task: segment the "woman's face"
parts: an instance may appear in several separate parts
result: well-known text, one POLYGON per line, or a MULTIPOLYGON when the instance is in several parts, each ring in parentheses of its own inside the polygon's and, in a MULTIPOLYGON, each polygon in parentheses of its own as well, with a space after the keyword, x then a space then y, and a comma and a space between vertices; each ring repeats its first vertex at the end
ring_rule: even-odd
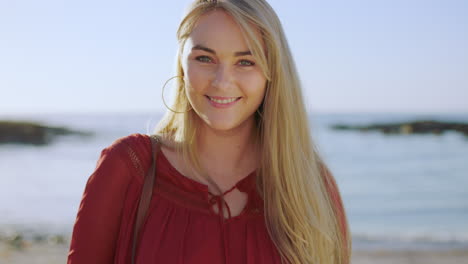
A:
POLYGON ((198 115, 207 125, 216 130, 232 130, 247 122, 254 122, 254 114, 263 100, 266 87, 266 79, 260 67, 256 62, 249 49, 240 28, 232 18, 222 11, 216 10, 203 15, 198 21, 187 40, 183 49, 182 60, 186 94, 192 107, 198 115))

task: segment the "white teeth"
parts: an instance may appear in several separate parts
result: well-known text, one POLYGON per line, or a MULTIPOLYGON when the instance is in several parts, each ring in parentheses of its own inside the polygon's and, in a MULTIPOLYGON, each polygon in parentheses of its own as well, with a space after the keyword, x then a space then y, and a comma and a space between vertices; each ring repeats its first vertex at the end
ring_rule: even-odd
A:
POLYGON ((237 100, 237 98, 225 99, 221 100, 209 97, 209 99, 217 103, 224 104, 230 103, 236 100, 237 100))

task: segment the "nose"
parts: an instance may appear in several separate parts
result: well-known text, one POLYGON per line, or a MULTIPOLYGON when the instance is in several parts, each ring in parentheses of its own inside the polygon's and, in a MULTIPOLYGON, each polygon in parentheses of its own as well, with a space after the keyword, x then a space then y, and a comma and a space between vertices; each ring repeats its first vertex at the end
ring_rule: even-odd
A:
POLYGON ((226 90, 230 88, 232 86, 233 82, 233 78, 230 67, 226 65, 222 64, 221 64, 217 67, 214 78, 212 82, 212 86, 218 89, 222 90, 226 90))

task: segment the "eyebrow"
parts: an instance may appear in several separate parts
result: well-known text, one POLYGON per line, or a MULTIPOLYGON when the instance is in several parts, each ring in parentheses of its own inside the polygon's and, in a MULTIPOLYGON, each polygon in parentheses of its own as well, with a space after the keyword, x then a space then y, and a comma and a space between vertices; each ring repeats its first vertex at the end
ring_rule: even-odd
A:
MULTIPOLYGON (((200 50, 205 51, 209 53, 215 54, 216 56, 216 52, 214 50, 207 47, 203 46, 199 44, 197 44, 192 48, 192 52, 194 50, 200 50)), ((238 57, 239 56, 243 56, 252 55, 252 54, 250 50, 246 51, 242 51, 236 52, 235 51, 234 56, 238 57)))

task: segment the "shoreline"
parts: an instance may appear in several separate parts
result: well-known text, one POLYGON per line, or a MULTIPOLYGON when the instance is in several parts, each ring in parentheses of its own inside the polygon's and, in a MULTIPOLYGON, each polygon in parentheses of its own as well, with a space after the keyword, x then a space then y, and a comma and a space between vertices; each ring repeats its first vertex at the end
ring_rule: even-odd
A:
POLYGON ((372 263, 381 264, 433 264, 468 264, 468 249, 458 249, 456 250, 359 250, 353 251, 351 263, 356 264, 374 264, 372 263))
MULTIPOLYGON (((393 250, 385 249, 379 250, 361 249, 353 250, 351 263, 356 264, 432 264, 440 263, 449 264, 468 264, 468 249, 460 249, 422 250, 393 250)), ((24 240, 19 245, 6 240, 0 240, 0 263, 21 264, 31 263, 44 264, 66 263, 69 247, 69 240, 55 240, 50 239, 40 241, 24 240)))

